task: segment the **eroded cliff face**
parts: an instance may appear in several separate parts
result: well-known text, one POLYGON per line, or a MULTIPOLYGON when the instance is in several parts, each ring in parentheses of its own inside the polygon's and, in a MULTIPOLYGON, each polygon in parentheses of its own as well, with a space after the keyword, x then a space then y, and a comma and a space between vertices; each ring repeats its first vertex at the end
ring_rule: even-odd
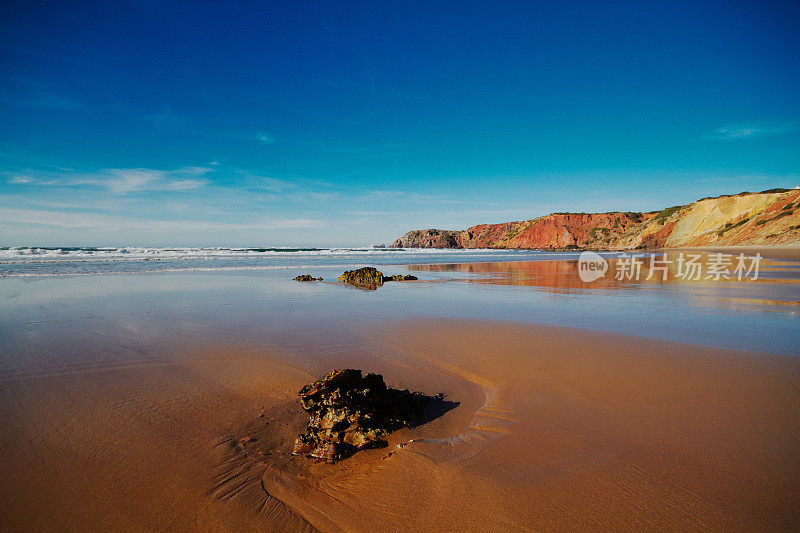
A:
POLYGON ((792 190, 788 192, 745 194, 704 199, 675 210, 659 220, 651 220, 627 235, 618 243, 618 248, 727 246, 800 245, 800 190, 792 190))
POLYGON ((481 225, 472 227, 459 235, 461 246, 468 248, 553 249, 571 248, 605 247, 619 239, 627 231, 652 215, 635 213, 569 214, 559 213, 531 220, 494 225, 481 225))
POLYGON ((458 236, 462 231, 456 231, 432 229, 410 231, 395 241, 391 246, 394 248, 462 248, 458 236))
POLYGON ((556 213, 530 220, 473 226, 463 231, 427 229, 409 232, 394 242, 391 247, 538 249, 618 249, 750 245, 800 245, 800 189, 750 193, 703 199, 684 206, 674 206, 658 212, 644 213, 623 212, 590 214, 580 213, 556 213))

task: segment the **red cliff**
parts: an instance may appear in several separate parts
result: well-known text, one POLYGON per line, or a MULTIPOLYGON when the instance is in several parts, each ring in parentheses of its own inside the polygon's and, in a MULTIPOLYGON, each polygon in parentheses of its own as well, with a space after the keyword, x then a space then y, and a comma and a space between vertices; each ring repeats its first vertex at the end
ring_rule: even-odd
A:
POLYGON ((391 247, 537 249, 620 249, 692 246, 769 245, 800 245, 800 189, 774 189, 758 193, 743 193, 703 199, 684 206, 675 206, 656 212, 643 213, 621 212, 589 214, 583 213, 556 213, 530 220, 473 226, 463 231, 429 229, 409 232, 394 242, 391 247))

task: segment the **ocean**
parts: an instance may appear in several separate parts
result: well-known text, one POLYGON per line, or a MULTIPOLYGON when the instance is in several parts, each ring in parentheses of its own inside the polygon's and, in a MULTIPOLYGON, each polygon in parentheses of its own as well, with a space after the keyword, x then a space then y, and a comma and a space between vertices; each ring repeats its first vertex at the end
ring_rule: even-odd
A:
MULTIPOLYGON (((603 278, 587 282, 580 278, 577 252, 546 252, 519 250, 470 250, 334 248, 143 248, 7 247, 0 250, 0 315, 5 331, 15 331, 23 323, 40 321, 43 312, 50 318, 65 313, 70 316, 97 316, 98 296, 105 311, 100 318, 113 322, 149 305, 180 316, 179 306, 190 302, 199 309, 216 309, 203 319, 218 326, 228 320, 236 330, 244 313, 223 314, 219 309, 235 305, 268 324, 260 327, 263 332, 273 327, 276 338, 287 314, 319 324, 341 322, 341 316, 352 316, 354 320, 389 320, 415 316, 500 320, 574 327, 726 348, 793 354, 800 353, 800 260, 796 250, 746 250, 747 257, 762 254, 757 279, 732 275, 716 280, 704 274, 696 279, 680 279, 674 270, 680 256, 693 255, 707 267, 715 260, 713 252, 669 251, 673 270, 665 279, 646 270, 650 252, 598 254, 611 266, 603 278), (360 291, 334 282, 344 270, 376 265, 384 274, 414 274, 419 282, 388 283, 376 291, 360 291), (619 267, 633 256, 646 267, 634 278, 619 267), (297 283, 291 278, 303 273, 325 278, 323 283, 297 283)), ((725 255, 735 264, 736 255, 746 251, 728 251, 725 255)), ((165 327, 156 321, 147 326, 154 330, 165 327)))
POLYGON ((88 275, 126 273, 225 271, 248 270, 252 271, 310 269, 321 267, 338 268, 354 268, 376 264, 387 265, 533 260, 564 258, 576 259, 578 254, 560 254, 523 250, 455 250, 433 249, 259 247, 248 248, 222 247, 198 248, 194 247, 27 247, 0 247, 0 276, 39 276, 88 275))

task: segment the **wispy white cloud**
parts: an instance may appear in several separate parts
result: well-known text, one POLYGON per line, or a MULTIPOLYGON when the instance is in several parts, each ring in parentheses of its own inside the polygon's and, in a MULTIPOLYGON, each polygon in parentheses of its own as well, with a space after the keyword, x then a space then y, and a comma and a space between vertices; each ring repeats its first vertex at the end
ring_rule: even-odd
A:
POLYGON ((204 167, 186 167, 169 171, 143 168, 127 169, 105 169, 96 173, 88 174, 69 180, 66 185, 90 185, 104 188, 115 194, 124 194, 145 191, 184 191, 198 188, 207 184, 207 180, 201 177, 212 170, 204 167))
POLYGON ((794 132, 797 128, 797 124, 793 122, 778 123, 753 125, 730 125, 719 128, 713 133, 704 137, 703 140, 734 140, 761 137, 779 135, 794 132))
POLYGON ((189 220, 137 219, 103 214, 66 212, 43 209, 30 209, 4 208, 1 223, 31 224, 48 226, 63 229, 82 229, 100 231, 145 231, 149 233, 182 232, 234 231, 253 230, 298 229, 321 227, 324 223, 320 220, 308 218, 265 218, 249 223, 237 223, 203 220, 189 220))
POLYGON ((257 136, 258 140, 263 144, 272 144, 276 142, 274 138, 274 137, 265 133, 258 133, 257 136))
POLYGON ((0 176, 5 177, 5 181, 10 184, 39 185, 46 185, 44 186, 55 185, 60 183, 58 179, 54 179, 48 174, 39 174, 35 172, 16 173, 14 172, 0 171, 0 176))
POLYGON ((120 196, 144 191, 163 192, 187 191, 212 185, 209 174, 213 174, 234 179, 227 184, 217 185, 216 194, 238 191, 243 197, 267 200, 275 200, 279 199, 291 201, 310 200, 322 201, 334 199, 338 194, 316 190, 329 185, 317 181, 300 178, 285 179, 256 174, 242 169, 224 168, 220 162, 212 161, 201 166, 188 166, 170 170, 146 168, 107 168, 92 172, 83 172, 62 168, 57 171, 48 171, 25 169, 14 171, 0 171, 0 180, 14 184, 49 185, 64 187, 92 187, 120 196))

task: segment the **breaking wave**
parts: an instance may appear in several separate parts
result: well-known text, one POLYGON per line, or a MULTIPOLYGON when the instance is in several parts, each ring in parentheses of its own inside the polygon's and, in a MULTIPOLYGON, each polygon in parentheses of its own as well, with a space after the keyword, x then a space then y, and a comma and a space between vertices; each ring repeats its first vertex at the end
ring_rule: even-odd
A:
POLYGON ((29 277, 126 273, 128 274, 179 271, 195 272, 248 270, 259 271, 300 268, 345 268, 372 265, 449 263, 543 259, 554 254, 524 250, 474 250, 391 248, 372 248, 230 247, 39 247, 17 246, 0 248, 0 277, 29 277))
MULTIPOLYGON (((473 250, 390 248, 292 248, 288 247, 240 248, 228 248, 224 247, 204 248, 99 247, 0 247, 0 262, 53 261, 71 261, 85 259, 94 261, 103 260, 160 260, 250 257, 273 257, 289 255, 302 256, 412 254, 440 255, 445 254, 496 254, 499 250, 473 250)), ((498 252, 508 254, 507 249, 498 252)))

